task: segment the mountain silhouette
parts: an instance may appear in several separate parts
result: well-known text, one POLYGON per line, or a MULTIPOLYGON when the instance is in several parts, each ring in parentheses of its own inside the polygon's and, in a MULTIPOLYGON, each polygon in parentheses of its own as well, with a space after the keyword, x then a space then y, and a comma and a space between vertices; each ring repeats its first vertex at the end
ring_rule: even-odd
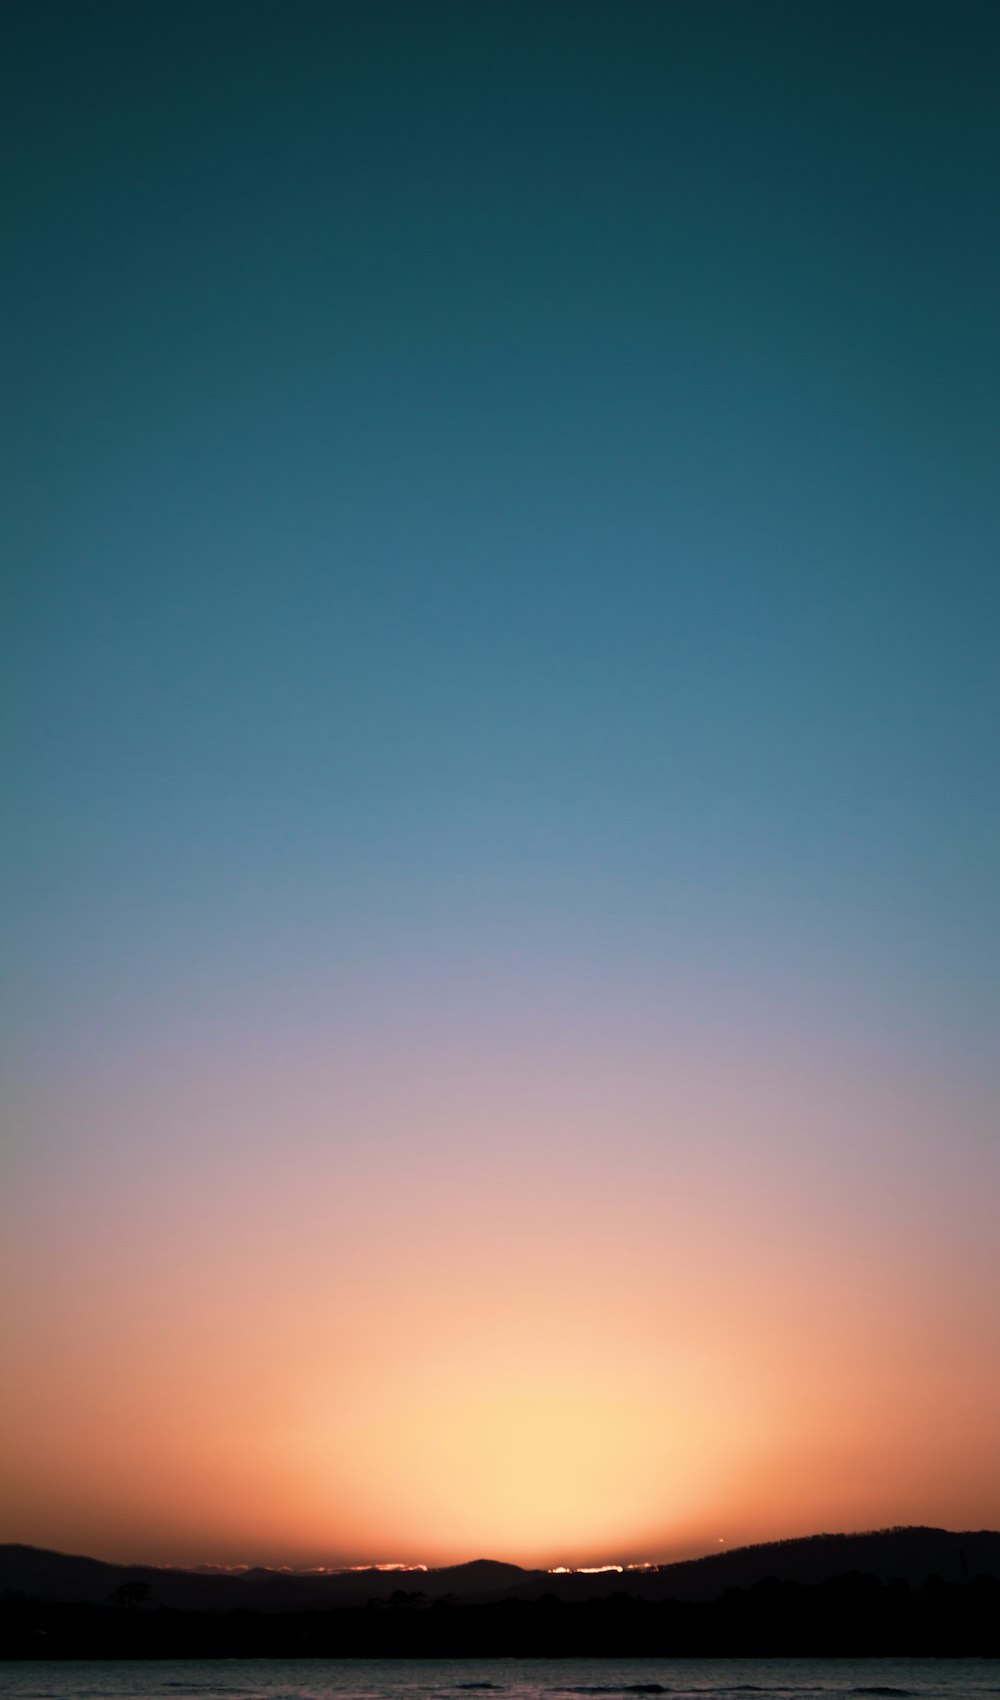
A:
MULTIPOLYGON (((825 1533, 748 1546, 619 1576, 573 1574, 562 1577, 544 1576, 544 1590, 567 1600, 603 1597, 613 1587, 639 1599, 705 1601, 717 1598, 729 1588, 751 1588, 768 1579, 811 1586, 852 1572, 870 1575, 884 1583, 897 1579, 918 1587, 935 1575, 957 1584, 976 1574, 1000 1579, 1000 1533, 992 1531, 959 1532, 916 1526, 866 1532, 835 1534, 825 1533)), ((526 1598, 537 1597, 537 1573, 523 1578, 507 1592, 526 1598)))
POLYGON ((978 1575, 1000 1580, 1000 1531, 957 1532, 925 1527, 903 1527, 871 1532, 817 1535, 755 1545, 641 1571, 559 1575, 486 1559, 423 1571, 387 1571, 374 1568, 324 1572, 293 1572, 260 1567, 231 1571, 113 1564, 18 1544, 0 1545, 0 1592, 29 1599, 81 1604, 105 1604, 121 1589, 143 1584, 156 1605, 184 1611, 297 1611, 361 1606, 406 1594, 430 1601, 449 1600, 486 1604, 490 1601, 556 1599, 569 1603, 618 1594, 641 1600, 711 1601, 733 1588, 751 1588, 767 1580, 804 1585, 820 1584, 849 1573, 863 1573, 883 1583, 899 1580, 917 1588, 934 1576, 956 1585, 978 1575))
POLYGON ((0 1657, 10 1659, 544 1656, 1000 1656, 1000 1533, 906 1528, 854 1535, 823 1535, 760 1545, 640 1572, 552 1574, 487 1560, 424 1571, 283 1572, 260 1567, 233 1572, 124 1566, 21 1546, 0 1547, 0 1657))

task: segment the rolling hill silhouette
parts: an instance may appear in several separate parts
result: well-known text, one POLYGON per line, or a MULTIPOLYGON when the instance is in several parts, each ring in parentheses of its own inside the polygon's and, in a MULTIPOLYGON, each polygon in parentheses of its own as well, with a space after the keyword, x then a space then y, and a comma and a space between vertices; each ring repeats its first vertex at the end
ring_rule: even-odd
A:
POLYGON ((297 1611, 360 1606, 406 1594, 428 1599, 477 1602, 555 1598, 567 1603, 624 1594, 640 1600, 711 1601, 733 1588, 750 1588, 768 1580, 812 1586, 849 1573, 863 1573, 885 1584, 896 1579, 918 1587, 934 1576, 955 1584, 980 1575, 1000 1580, 1000 1531, 955 1532, 918 1526, 861 1533, 823 1534, 751 1546, 639 1572, 558 1575, 485 1559, 426 1571, 406 1572, 367 1569, 323 1573, 278 1571, 260 1567, 234 1571, 194 1570, 116 1564, 16 1544, 0 1545, 0 1592, 29 1599, 101 1605, 128 1584, 146 1585, 156 1605, 184 1611, 297 1611))

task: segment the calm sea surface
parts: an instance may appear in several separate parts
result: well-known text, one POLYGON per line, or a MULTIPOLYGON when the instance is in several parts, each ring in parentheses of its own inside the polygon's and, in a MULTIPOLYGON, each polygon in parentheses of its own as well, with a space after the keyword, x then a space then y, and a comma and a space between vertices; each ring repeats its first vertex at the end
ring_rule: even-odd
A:
POLYGON ((560 1696, 668 1694, 675 1700, 742 1700, 753 1695, 788 1700, 980 1700, 1000 1696, 1000 1660, 662 1660, 370 1660, 302 1659, 269 1661, 19 1662, 0 1665, 0 1690, 14 1700, 336 1700, 460 1700, 464 1696, 497 1694, 509 1700, 556 1700, 560 1696))

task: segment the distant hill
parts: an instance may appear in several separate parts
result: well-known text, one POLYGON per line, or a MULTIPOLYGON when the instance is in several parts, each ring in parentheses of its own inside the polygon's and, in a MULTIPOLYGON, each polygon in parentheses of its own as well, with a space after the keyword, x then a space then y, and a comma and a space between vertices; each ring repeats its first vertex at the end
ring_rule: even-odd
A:
POLYGON ((916 1588, 935 1576, 952 1585, 983 1575, 1000 1581, 1000 1533, 993 1531, 958 1532, 916 1527, 851 1534, 823 1534, 747 1547, 641 1572, 555 1575, 485 1559, 423 1572, 366 1570, 325 1573, 297 1573, 264 1569, 228 1572, 117 1565, 20 1545, 0 1545, 0 1593, 37 1600, 103 1605, 127 1583, 147 1584, 154 1604, 178 1610, 280 1612, 361 1606, 402 1593, 479 1604, 502 1599, 534 1600, 548 1595, 569 1602, 626 1594, 641 1600, 711 1601, 733 1588, 750 1588, 769 1579, 795 1584, 819 1584, 849 1573, 863 1573, 886 1583, 898 1578, 916 1588))
POLYGON ((481 1559, 431 1571, 383 1571, 375 1568, 324 1573, 279 1571, 260 1567, 237 1571, 193 1570, 117 1564, 16 1544, 0 1545, 0 1592, 35 1599, 84 1604, 105 1604, 118 1589, 130 1583, 147 1584, 155 1604, 186 1611, 284 1611, 364 1605, 371 1599, 386 1599, 401 1590, 465 1599, 500 1596, 516 1581, 530 1580, 534 1574, 515 1565, 481 1559))
POLYGON ((524 1599, 555 1591, 564 1600, 596 1598, 618 1590, 646 1600, 709 1601, 731 1588, 749 1588, 768 1579, 801 1584, 818 1584, 849 1573, 864 1573, 886 1583, 897 1578, 917 1587, 935 1575, 951 1583, 982 1575, 1000 1579, 1000 1533, 992 1531, 956 1532, 924 1527, 903 1527, 871 1532, 816 1535, 749 1546, 659 1567, 651 1571, 553 1577, 525 1574, 505 1592, 524 1599))

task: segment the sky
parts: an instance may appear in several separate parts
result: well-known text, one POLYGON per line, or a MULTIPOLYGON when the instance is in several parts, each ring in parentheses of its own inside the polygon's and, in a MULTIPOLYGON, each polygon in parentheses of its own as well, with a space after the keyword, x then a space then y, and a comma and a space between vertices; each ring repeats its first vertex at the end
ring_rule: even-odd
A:
POLYGON ((1000 430, 1000 15, 991 3, 878 0, 197 0, 24 2, 4 14, 4 505, 4 1112, 5 1476, 0 1537, 133 1562, 323 1564, 501 1559, 546 1565, 663 1560, 764 1538, 903 1523, 1000 1527, 1000 886, 1000 430))

